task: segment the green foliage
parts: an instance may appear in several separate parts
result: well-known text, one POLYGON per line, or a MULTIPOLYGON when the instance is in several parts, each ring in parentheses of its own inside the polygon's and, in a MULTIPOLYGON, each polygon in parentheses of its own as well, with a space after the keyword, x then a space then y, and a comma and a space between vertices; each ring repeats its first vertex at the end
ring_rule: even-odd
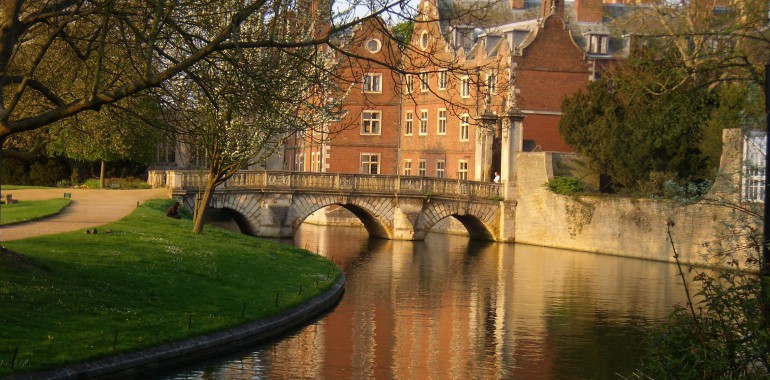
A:
POLYGON ((594 169, 609 176, 614 187, 635 190, 648 179, 652 172, 673 172, 679 180, 703 179, 711 174, 708 157, 701 152, 700 147, 709 116, 716 107, 718 98, 716 94, 680 73, 665 72, 659 69, 657 58, 650 53, 631 59, 615 71, 600 80, 590 83, 587 93, 578 93, 563 102, 563 116, 558 127, 566 141, 589 159, 594 169))
POLYGON ((71 203, 70 199, 57 198, 57 199, 34 201, 21 201, 17 203, 5 204, 0 205, 0 225, 6 225, 32 221, 60 213, 63 209, 71 203))
POLYGON ((581 182, 575 177, 563 176, 554 176, 545 186, 551 191, 558 194, 568 195, 578 193, 583 191, 583 186, 581 182))
POLYGON ((269 241, 212 227, 203 235, 191 233, 192 220, 166 218, 165 213, 169 199, 147 202, 122 221, 99 227, 96 236, 80 231, 8 242, 4 246, 21 255, 0 254, 0 303, 3 307, 0 319, 0 376, 50 368, 113 354, 132 351, 231 327, 280 313, 324 292, 339 276, 338 269, 330 261, 306 251, 269 241), (19 348, 14 370, 10 370, 9 361, 15 347, 19 348))
POLYGON ((395 25, 392 29, 393 35, 402 47, 408 45, 411 40, 413 34, 414 26, 414 21, 405 21, 395 25))
POLYGON ((31 184, 42 186, 55 186, 59 180, 69 177, 69 169, 63 162, 54 158, 44 159, 44 160, 35 162, 30 166, 29 173, 31 184))

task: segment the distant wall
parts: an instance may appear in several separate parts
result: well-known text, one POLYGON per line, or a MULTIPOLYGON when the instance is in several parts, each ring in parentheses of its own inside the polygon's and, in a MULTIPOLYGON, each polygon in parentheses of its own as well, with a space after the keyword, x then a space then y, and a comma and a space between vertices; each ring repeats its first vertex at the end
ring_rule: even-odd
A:
MULTIPOLYGON (((520 243, 664 261, 673 261, 673 253, 667 233, 667 221, 673 221, 672 234, 675 245, 682 261, 692 263, 705 264, 706 260, 699 254, 704 253, 703 246, 724 243, 724 237, 717 238, 720 221, 730 219, 730 211, 723 207, 712 206, 702 203, 685 206, 667 200, 635 199, 601 196, 568 196, 555 194, 547 190, 543 185, 562 168, 555 168, 554 157, 561 158, 550 152, 523 152, 517 154, 517 200, 515 230, 515 242, 520 243)), ((720 176, 708 196, 713 197, 726 197, 736 201, 739 187, 742 142, 740 130, 725 131, 723 138, 725 146, 720 169, 725 176, 720 176)))

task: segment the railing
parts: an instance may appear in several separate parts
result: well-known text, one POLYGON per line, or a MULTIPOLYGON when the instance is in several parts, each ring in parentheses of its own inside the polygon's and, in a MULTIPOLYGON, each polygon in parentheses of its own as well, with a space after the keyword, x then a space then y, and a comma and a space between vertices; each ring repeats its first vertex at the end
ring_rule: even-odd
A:
MULTIPOLYGON (((501 198, 501 185, 495 183, 468 181, 453 179, 406 176, 295 172, 241 171, 226 181, 219 189, 276 189, 309 190, 380 194, 407 194, 411 195, 454 197, 497 200, 501 198)), ((174 189, 202 189, 205 185, 208 175, 198 171, 175 171, 150 171, 148 182, 154 187, 166 187, 174 189)))

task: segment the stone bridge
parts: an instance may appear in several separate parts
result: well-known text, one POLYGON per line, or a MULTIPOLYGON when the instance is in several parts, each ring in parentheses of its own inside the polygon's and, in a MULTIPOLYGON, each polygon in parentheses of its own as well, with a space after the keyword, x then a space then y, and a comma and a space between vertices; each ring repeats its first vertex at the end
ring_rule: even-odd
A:
MULTIPOLYGON (((226 210, 235 216, 236 221, 243 232, 264 237, 291 237, 310 214, 326 206, 339 205, 350 211, 360 219, 371 236, 399 240, 422 240, 437 222, 451 216, 463 224, 472 238, 499 241, 513 241, 515 201, 501 199, 502 189, 500 184, 421 177, 290 172, 242 171, 234 176, 216 190, 209 207, 226 210)), ((178 171, 151 171, 149 181, 153 186, 170 188, 174 197, 182 200, 185 207, 191 209, 202 191, 206 176, 198 171, 178 171)))

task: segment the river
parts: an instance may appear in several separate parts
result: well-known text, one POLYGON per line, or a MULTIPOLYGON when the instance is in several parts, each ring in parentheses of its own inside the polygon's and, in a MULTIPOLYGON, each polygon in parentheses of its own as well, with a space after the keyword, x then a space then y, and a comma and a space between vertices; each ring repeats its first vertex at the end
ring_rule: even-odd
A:
POLYGON ((629 375, 636 367, 642 353, 643 325, 662 322, 675 303, 684 302, 684 292, 672 264, 532 246, 471 241, 468 237, 430 233, 425 241, 415 242, 369 239, 364 228, 326 227, 303 224, 292 243, 330 258, 340 266, 347 277, 346 291, 339 305, 314 323, 278 341, 161 376, 165 379, 554 379, 618 379, 617 374, 629 375))

